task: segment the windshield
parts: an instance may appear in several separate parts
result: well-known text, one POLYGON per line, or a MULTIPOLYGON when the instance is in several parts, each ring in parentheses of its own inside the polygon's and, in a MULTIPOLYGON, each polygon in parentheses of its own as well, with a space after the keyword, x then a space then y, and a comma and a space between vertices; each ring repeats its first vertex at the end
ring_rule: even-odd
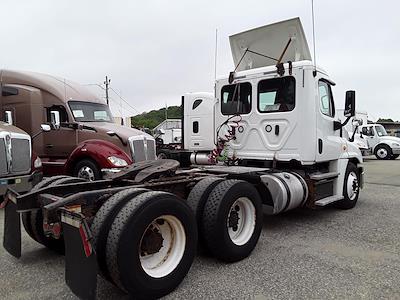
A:
POLYGON ((375 127, 376 131, 378 136, 386 136, 388 135, 385 129, 382 125, 379 125, 375 127))
POLYGON ((75 121, 84 122, 113 122, 112 115, 108 106, 104 104, 95 103, 80 101, 69 101, 68 103, 74 117, 75 121))

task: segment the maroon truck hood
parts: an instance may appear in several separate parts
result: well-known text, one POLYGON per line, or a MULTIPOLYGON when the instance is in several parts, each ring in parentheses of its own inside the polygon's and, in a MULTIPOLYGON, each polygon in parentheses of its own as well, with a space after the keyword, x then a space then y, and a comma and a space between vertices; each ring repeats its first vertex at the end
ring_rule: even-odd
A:
POLYGON ((127 139, 132 136, 143 135, 144 135, 148 138, 153 138, 153 137, 144 132, 137 129, 127 127, 119 125, 114 123, 102 122, 88 122, 84 123, 82 122, 81 124, 95 128, 98 132, 99 133, 103 134, 107 134, 108 131, 112 131, 116 133, 127 142, 127 139))

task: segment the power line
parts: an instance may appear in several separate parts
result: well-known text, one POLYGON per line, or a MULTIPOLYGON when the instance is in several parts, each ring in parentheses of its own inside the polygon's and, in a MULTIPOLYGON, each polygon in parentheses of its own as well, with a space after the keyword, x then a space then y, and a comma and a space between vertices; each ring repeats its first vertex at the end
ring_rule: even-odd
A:
MULTIPOLYGON (((131 114, 134 115, 137 113, 135 112, 134 112, 131 110, 125 107, 123 108, 131 114)), ((115 103, 115 105, 116 105, 120 104, 112 97, 109 97, 109 99, 113 102, 111 103, 115 103)), ((112 106, 112 108, 117 109, 116 107, 112 106)))
POLYGON ((104 90, 106 89, 100 84, 98 83, 90 83, 88 84, 83 84, 83 86, 97 86, 104 90))
POLYGON ((123 101, 131 108, 135 111, 140 114, 140 111, 133 107, 130 103, 120 96, 120 94, 119 94, 111 87, 109 87, 110 89, 111 90, 123 101))
MULTIPOLYGON (((108 86, 108 90, 109 89, 115 93, 121 100, 125 102, 125 104, 126 104, 136 112, 130 111, 130 113, 134 114, 138 113, 140 114, 141 112, 135 108, 128 102, 119 94, 115 91, 112 87, 108 86)), ((101 84, 95 83, 90 83, 88 84, 84 84, 84 86, 97 86, 101 88, 102 90, 106 91, 106 87, 105 89, 101 84)), ((117 104, 118 104, 116 100, 109 96, 108 95, 108 99, 113 101, 117 104)), ((107 99, 107 93, 105 98, 107 99)))

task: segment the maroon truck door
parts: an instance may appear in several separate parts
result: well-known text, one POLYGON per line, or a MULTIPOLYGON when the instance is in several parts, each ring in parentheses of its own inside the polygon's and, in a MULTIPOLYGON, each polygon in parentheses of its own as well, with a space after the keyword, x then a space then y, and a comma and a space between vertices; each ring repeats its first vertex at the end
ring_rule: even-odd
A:
POLYGON ((45 156, 49 158, 64 158, 66 159, 75 148, 77 144, 77 130, 60 126, 61 123, 68 122, 68 117, 64 106, 53 106, 46 109, 47 122, 52 124, 55 129, 44 133, 44 148, 45 156))

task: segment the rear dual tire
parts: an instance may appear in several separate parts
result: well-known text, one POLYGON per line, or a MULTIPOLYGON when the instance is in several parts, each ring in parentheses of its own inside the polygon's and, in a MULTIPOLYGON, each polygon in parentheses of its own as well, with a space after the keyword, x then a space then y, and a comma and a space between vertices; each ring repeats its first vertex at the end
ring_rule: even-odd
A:
POLYGON ((192 212, 185 202, 170 193, 149 191, 142 189, 131 189, 118 193, 108 199, 99 210, 92 225, 92 232, 101 273, 122 290, 133 296, 146 299, 151 299, 161 297, 169 293, 177 287, 187 274, 193 262, 197 246, 197 226, 192 212))
POLYGON ((109 280, 112 280, 110 276, 107 268, 106 255, 106 249, 108 236, 110 228, 115 218, 120 211, 123 206, 129 201, 140 194, 145 192, 149 190, 137 188, 132 188, 125 190, 121 191, 113 195, 106 200, 97 212, 91 226, 91 230, 93 238, 93 245, 96 250, 97 260, 98 260, 99 272, 102 276, 109 280))
POLYGON ((196 215, 199 226, 200 238, 208 252, 220 260, 227 262, 233 262, 241 260, 249 256, 257 244, 262 228, 262 204, 260 196, 258 192, 253 185, 245 181, 239 180, 230 180, 209 178, 201 181, 194 187, 189 196, 191 207, 196 215))
MULTIPOLYGON (((37 242, 54 251, 61 254, 65 254, 65 249, 64 240, 62 236, 58 239, 46 236, 43 229, 43 214, 41 208, 33 211, 22 213, 22 217, 23 225, 25 229, 29 236, 37 242)), ((50 177, 42 181, 35 186, 32 190, 33 192, 43 188, 64 184, 82 182, 83 179, 66 176, 56 176, 50 177)))
MULTIPOLYGON (((23 212, 21 215, 22 222, 26 232, 31 238, 38 242, 34 233, 32 229, 31 218, 31 216, 32 212, 30 211, 28 212, 23 212)), ((33 192, 43 188, 47 186, 53 182, 59 179, 66 178, 68 178, 68 176, 61 175, 59 176, 55 176, 44 179, 32 188, 31 192, 33 192)))

